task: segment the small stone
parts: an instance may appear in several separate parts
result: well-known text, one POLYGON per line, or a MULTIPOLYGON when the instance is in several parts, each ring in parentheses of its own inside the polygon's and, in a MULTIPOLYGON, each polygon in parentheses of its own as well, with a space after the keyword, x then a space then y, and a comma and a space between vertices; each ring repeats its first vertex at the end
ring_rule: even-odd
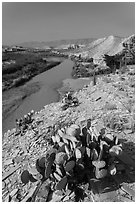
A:
POLYGON ((9 190, 10 189, 12 185, 11 184, 10 182, 8 185, 9 190))
POLYGON ((5 161, 4 164, 4 165, 8 165, 13 164, 13 160, 11 159, 9 159, 5 161))
POLYGON ((16 171, 20 168, 20 165, 15 165, 17 166, 12 168, 2 176, 2 180, 4 181, 5 180, 10 176, 16 171))
POLYGON ((2 190, 6 187, 6 183, 4 182, 2 182, 2 190))
POLYGON ((12 197, 17 194, 18 190, 19 189, 14 189, 10 194, 11 198, 12 197))
POLYGON ((109 142, 113 141, 114 139, 112 134, 111 133, 107 133, 105 136, 105 139, 109 142))
POLYGON ((2 190, 2 195, 3 201, 5 197, 9 194, 8 190, 4 190, 3 192, 2 190))
POLYGON ((16 157, 19 152, 18 148, 17 150, 15 150, 12 156, 12 157, 16 157))
POLYGON ((65 196, 62 201, 65 202, 69 200, 69 196, 65 196))
POLYGON ((19 163, 21 163, 22 159, 22 157, 18 156, 17 155, 15 159, 14 157, 14 162, 18 164, 19 163))
POLYGON ((121 197, 121 202, 132 202, 132 200, 131 199, 124 196, 121 197))
POLYGON ((10 202, 11 200, 11 196, 9 194, 5 197, 4 202, 10 202))
POLYGON ((24 152, 22 149, 20 152, 20 154, 21 156, 24 152))
POLYGON ((121 189, 130 195, 130 196, 135 197, 135 191, 129 187, 129 185, 125 183, 125 185, 124 183, 121 187, 121 189))
POLYGON ((49 196, 50 198, 49 202, 60 202, 62 198, 63 197, 56 194, 53 192, 53 194, 49 196))
POLYGON ((116 199, 118 194, 117 193, 116 191, 112 191, 110 192, 105 193, 101 194, 100 195, 100 202, 104 202, 108 200, 108 199, 112 201, 112 202, 116 200, 114 199, 116 199))

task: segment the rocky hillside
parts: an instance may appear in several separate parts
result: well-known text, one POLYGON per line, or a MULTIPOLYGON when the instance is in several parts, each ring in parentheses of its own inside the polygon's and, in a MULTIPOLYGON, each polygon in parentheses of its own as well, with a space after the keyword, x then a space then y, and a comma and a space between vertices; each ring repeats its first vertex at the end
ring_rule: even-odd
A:
MULTIPOLYGON (((117 135, 118 139, 122 145, 122 148, 124 152, 124 156, 120 158, 120 164, 117 170, 117 174, 111 177, 107 177, 103 180, 92 178, 89 172, 87 180, 78 185, 76 194, 82 195, 77 201, 72 187, 67 196, 62 191, 58 190, 54 192, 49 197, 49 187, 50 185, 49 180, 43 182, 37 193, 35 202, 45 201, 59 201, 108 202, 129 202, 134 201, 135 197, 135 118, 135 89, 134 66, 130 66, 128 72, 120 75, 118 74, 112 74, 100 77, 95 86, 94 87, 92 82, 81 90, 75 93, 74 96, 79 100, 79 105, 75 107, 69 107, 65 110, 62 110, 63 102, 53 103, 45 106, 44 109, 34 114, 32 125, 21 134, 14 129, 5 133, 3 141, 2 158, 2 197, 3 201, 23 201, 25 202, 30 200, 38 185, 38 181, 35 179, 30 179, 33 181, 25 184, 21 183, 21 173, 25 170, 29 170, 33 174, 38 174, 34 169, 36 160, 46 154, 47 150, 51 149, 51 136, 53 136, 53 127, 59 128, 73 124, 80 125, 88 119, 91 119, 91 125, 97 137, 101 128, 105 128, 105 134, 109 134, 110 139, 113 135, 117 135)), ((107 42, 113 41, 114 37, 108 37, 107 42)), ((111 46, 108 42, 108 51, 111 46)), ((40 179, 39 174, 36 179, 40 179)), ((101 43, 105 43, 103 39, 101 43)))
POLYGON ((124 43, 130 42, 132 38, 136 38, 135 37, 134 35, 130 36, 127 38, 116 37, 111 35, 111 36, 103 38, 98 39, 90 43, 84 48, 80 50, 75 54, 79 55, 79 54, 83 57, 90 57, 94 58, 94 62, 97 63, 103 58, 104 54, 111 55, 111 56, 119 53, 124 49, 123 44, 124 43))

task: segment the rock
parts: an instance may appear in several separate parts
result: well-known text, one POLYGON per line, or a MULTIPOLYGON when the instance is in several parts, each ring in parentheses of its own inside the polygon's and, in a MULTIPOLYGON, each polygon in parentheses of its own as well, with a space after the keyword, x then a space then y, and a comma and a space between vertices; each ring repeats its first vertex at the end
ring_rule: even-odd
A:
POLYGON ((50 202, 61 202, 61 198, 62 200, 63 196, 57 195, 54 191, 50 196, 50 200, 47 201, 50 202))
POLYGON ((11 198, 10 194, 9 196, 8 194, 4 200, 4 202, 10 202, 12 198, 11 198))
POLYGON ((4 182, 2 182, 2 190, 6 187, 6 183, 4 182))
POLYGON ((6 180, 9 176, 11 176, 14 172, 20 168, 20 164, 18 165, 16 165, 16 167, 11 168, 10 171, 6 172, 2 177, 2 181, 6 180))
POLYGON ((11 192, 10 193, 11 198, 12 197, 16 195, 19 189, 15 189, 11 192))
POLYGON ((39 190, 36 196, 35 202, 46 202, 47 201, 50 188, 50 186, 46 180, 41 186, 39 189, 39 190))
POLYGON ((135 191, 129 187, 129 185, 125 183, 125 185, 124 183, 121 187, 121 189, 130 195, 130 196, 135 197, 135 191))
POLYGON ((8 165, 13 164, 13 160, 11 159, 9 159, 5 161, 4 164, 4 165, 8 165))
POLYGON ((114 139, 113 135, 111 133, 107 133, 105 136, 106 141, 108 142, 112 142, 114 139))
POLYGON ((21 202, 28 202, 29 199, 32 198, 32 197, 34 193, 37 188, 37 185, 34 186, 34 187, 30 189, 28 195, 27 193, 27 197, 26 195, 24 199, 23 197, 23 201, 22 199, 21 202))

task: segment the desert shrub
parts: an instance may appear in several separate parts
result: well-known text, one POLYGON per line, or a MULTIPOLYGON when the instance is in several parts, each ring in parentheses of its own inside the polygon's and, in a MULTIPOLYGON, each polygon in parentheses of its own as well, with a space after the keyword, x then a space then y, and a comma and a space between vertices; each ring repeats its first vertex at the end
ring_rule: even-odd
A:
POLYGON ((122 131, 124 127, 124 122, 120 117, 118 114, 113 114, 115 113, 111 114, 113 113, 109 114, 106 114, 108 115, 104 117, 104 122, 105 126, 110 128, 114 130, 119 130, 120 131, 121 130, 122 131))
POLYGON ((86 67, 80 66, 80 69, 79 69, 82 76, 86 76, 87 74, 87 72, 85 68, 86 67))
POLYGON ((8 65, 2 69, 2 74, 4 75, 5 74, 9 74, 14 73, 22 69, 22 66, 21 66, 17 64, 10 64, 12 65, 8 65))
POLYGON ((26 76, 22 76, 24 77, 20 77, 18 78, 13 80, 13 86, 17 86, 16 87, 21 85, 25 83, 28 79, 28 77, 26 76))
POLYGON ((103 118, 104 124, 105 126, 110 128, 114 130, 115 131, 122 131, 126 129, 131 129, 133 133, 135 130, 135 119, 126 115, 121 115, 117 113, 113 114, 115 113, 110 113, 106 115, 103 118))

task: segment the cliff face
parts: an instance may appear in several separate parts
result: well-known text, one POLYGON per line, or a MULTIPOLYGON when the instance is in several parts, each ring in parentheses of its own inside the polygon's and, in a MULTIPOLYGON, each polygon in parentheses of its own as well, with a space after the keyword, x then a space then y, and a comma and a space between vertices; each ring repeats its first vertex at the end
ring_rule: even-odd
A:
MULTIPOLYGON (((26 131, 23 135, 17 134, 15 129, 12 130, 5 133, 2 146, 3 150, 2 159, 3 169, 3 176, 13 169, 13 174, 9 176, 9 179, 5 181, 7 182, 2 184, 3 188, 3 201, 7 200, 10 192, 14 201, 19 201, 13 194, 13 190, 17 192, 21 188, 20 197, 21 200, 26 196, 28 192, 33 191, 35 183, 28 183, 24 187, 20 180, 20 175, 23 170, 35 166, 36 159, 44 155, 48 149, 50 149, 49 141, 52 134, 52 128, 54 125, 59 126, 68 125, 74 123, 79 124, 86 119, 91 118, 93 127, 94 125, 95 127, 101 123, 105 126, 107 131, 111 133, 115 132, 120 140, 123 141, 124 149, 133 161, 135 160, 135 154, 134 150, 135 138, 134 128, 135 114, 135 89, 134 66, 129 66, 129 69, 127 73, 111 75, 107 76, 103 76, 98 79, 96 84, 97 85, 93 86, 92 82, 81 90, 73 94, 79 99, 79 106, 75 107, 71 107, 63 111, 62 108, 62 103, 60 102, 47 105, 39 112, 34 114, 34 119, 33 124, 35 128, 32 130, 31 128, 26 131), (15 170, 16 166, 19 165, 19 168, 15 170)), ((121 196, 121 200, 124 199, 118 190, 116 192, 115 198, 119 195, 121 196)), ((101 192, 99 197, 97 201, 102 201, 103 199, 101 192)), ((132 184, 132 190, 135 186, 132 184)))

